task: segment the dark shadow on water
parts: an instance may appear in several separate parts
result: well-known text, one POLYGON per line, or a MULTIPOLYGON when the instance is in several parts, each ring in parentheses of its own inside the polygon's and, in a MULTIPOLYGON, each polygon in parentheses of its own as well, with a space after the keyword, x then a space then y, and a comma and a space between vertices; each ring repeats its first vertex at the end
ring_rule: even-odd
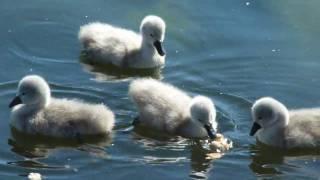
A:
POLYGON ((208 173, 210 170, 211 169, 213 160, 209 159, 206 158, 208 153, 210 152, 209 150, 204 148, 202 143, 200 141, 196 140, 191 143, 191 158, 190 156, 191 162, 191 171, 189 175, 191 179, 209 179, 208 174, 208 173))
POLYGON ((11 138, 8 139, 8 143, 12 148, 10 150, 24 157, 26 160, 11 162, 7 163, 23 167, 36 168, 66 168, 63 166, 54 166, 45 164, 38 161, 40 159, 48 157, 51 151, 58 148, 73 148, 77 150, 86 152, 94 156, 105 157, 106 153, 105 148, 111 144, 112 140, 112 136, 98 135, 82 136, 80 141, 77 139, 73 139, 55 138, 46 136, 38 135, 32 135, 20 132, 14 128, 11 128, 11 138))
POLYGON ((270 175, 279 175, 283 174, 280 168, 278 168, 282 165, 291 166, 294 168, 297 168, 292 165, 286 163, 285 159, 289 157, 294 157, 298 159, 300 157, 309 156, 320 155, 320 148, 312 149, 303 149, 299 148, 299 149, 286 150, 268 146, 257 141, 257 145, 251 145, 250 148, 250 152, 252 160, 251 164, 249 166, 251 170, 259 176, 270 175))
POLYGON ((173 141, 177 139, 177 138, 168 134, 163 133, 160 131, 155 130, 141 125, 136 125, 133 130, 134 134, 134 138, 141 139, 141 138, 152 139, 158 141, 169 141, 173 140, 173 141))
POLYGON ((278 165, 283 163, 284 152, 278 149, 277 149, 263 145, 252 145, 250 148, 251 155, 252 161, 250 165, 249 166, 253 172, 259 175, 260 175, 282 174, 281 173, 274 165, 278 165))
POLYGON ((210 151, 204 141, 200 139, 188 139, 178 136, 172 136, 140 125, 136 125, 133 130, 133 136, 134 140, 138 140, 146 146, 165 146, 169 148, 174 148, 174 145, 169 144, 178 144, 187 142, 188 145, 183 148, 190 148, 190 164, 191 170, 188 176, 193 179, 208 179, 209 174, 208 174, 212 166, 214 160, 210 159, 207 159, 207 155, 210 151), (145 143, 149 140, 154 143, 145 143))
POLYGON ((97 63, 97 61, 94 61, 87 56, 86 52, 82 51, 80 55, 80 62, 83 66, 84 70, 95 75, 95 79, 98 81, 120 80, 128 79, 132 77, 150 77, 156 79, 162 79, 162 75, 161 74, 162 68, 150 68, 146 69, 130 68, 121 68, 117 66, 110 64, 105 64, 97 63))

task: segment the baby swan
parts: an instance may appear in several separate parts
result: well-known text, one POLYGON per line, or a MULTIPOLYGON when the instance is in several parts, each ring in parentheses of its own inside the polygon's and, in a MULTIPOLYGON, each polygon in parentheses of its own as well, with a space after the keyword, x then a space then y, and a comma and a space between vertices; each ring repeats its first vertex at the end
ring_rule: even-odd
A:
POLYGON ((78 38, 91 59, 97 63, 106 64, 112 64, 119 67, 130 68, 154 68, 163 66, 165 62, 165 52, 162 46, 162 43, 164 39, 166 24, 159 16, 149 15, 142 20, 140 27, 140 34, 135 33, 135 32, 99 22, 90 23, 80 27, 78 38))
POLYGON ((173 135, 178 135, 189 138, 203 138, 208 136, 212 139, 214 139, 217 126, 217 122, 215 121, 216 115, 216 111, 213 103, 209 98, 202 96, 196 96, 192 98, 182 91, 171 85, 152 79, 139 79, 131 82, 129 89, 129 95, 130 97, 137 107, 140 116, 135 120, 134 124, 141 124, 147 127, 150 127, 156 130, 173 135))
POLYGON ((27 75, 19 82, 17 95, 10 104, 9 107, 13 108, 11 112, 11 118, 10 125, 20 131, 31 134, 38 134, 55 137, 68 138, 79 137, 79 135, 103 135, 111 133, 114 123, 114 114, 104 104, 88 104, 77 100, 59 99, 51 97, 49 85, 47 83, 42 77, 35 75, 27 75))
POLYGON ((297 148, 309 148, 320 147, 320 108, 293 110, 289 111, 283 104, 276 100, 270 97, 263 97, 255 102, 252 107, 252 117, 254 122, 250 134, 252 136, 256 134, 256 139, 265 144, 286 149, 297 148))

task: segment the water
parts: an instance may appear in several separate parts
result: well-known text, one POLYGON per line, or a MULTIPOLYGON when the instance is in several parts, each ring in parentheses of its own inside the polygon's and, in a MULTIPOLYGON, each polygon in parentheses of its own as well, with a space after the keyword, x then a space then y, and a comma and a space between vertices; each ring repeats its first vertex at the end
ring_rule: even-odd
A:
POLYGON ((306 1, 290 0, 221 1, 215 0, 201 1, 148 1, 144 0, 134 1, 74 1, 38 0, 30 1, 2 0, 0 4, 0 100, 0 137, 0 179, 25 179, 28 172, 39 172, 47 179, 123 179, 127 178, 140 179, 184 179, 193 178, 224 179, 229 178, 256 179, 257 177, 287 179, 319 179, 320 156, 319 152, 301 152, 294 154, 280 152, 255 145, 255 140, 248 135, 251 123, 249 111, 253 101, 262 96, 273 96, 292 108, 320 106, 320 89, 318 37, 320 32, 319 17, 319 1, 313 0, 306 1), (138 30, 141 19, 146 15, 152 13, 162 16, 167 22, 167 32, 165 42, 167 53, 166 67, 154 76, 182 88, 191 94, 204 94, 214 99, 218 112, 219 130, 234 141, 235 147, 220 159, 211 161, 205 159, 206 150, 190 140, 179 138, 164 140, 158 137, 146 136, 133 129, 130 123, 137 114, 127 95, 128 82, 137 77, 113 74, 105 74, 103 70, 93 70, 79 63, 81 49, 77 39, 79 26, 92 21, 102 21, 138 30), (92 102, 104 102, 116 113, 117 119, 113 138, 79 145, 74 143, 49 142, 45 139, 39 140, 19 135, 11 131, 8 124, 10 111, 7 105, 15 93, 18 80, 25 75, 34 73, 41 75, 49 81, 53 91, 53 95, 59 97, 76 97, 92 102))

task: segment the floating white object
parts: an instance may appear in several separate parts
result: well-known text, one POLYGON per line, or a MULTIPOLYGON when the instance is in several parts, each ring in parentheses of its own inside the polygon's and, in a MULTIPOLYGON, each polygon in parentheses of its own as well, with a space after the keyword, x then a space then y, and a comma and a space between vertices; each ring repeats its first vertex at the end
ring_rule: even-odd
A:
POLYGON ((30 174, 29 172, 28 179, 29 180, 41 180, 42 179, 41 174, 37 173, 35 173, 31 172, 30 174))

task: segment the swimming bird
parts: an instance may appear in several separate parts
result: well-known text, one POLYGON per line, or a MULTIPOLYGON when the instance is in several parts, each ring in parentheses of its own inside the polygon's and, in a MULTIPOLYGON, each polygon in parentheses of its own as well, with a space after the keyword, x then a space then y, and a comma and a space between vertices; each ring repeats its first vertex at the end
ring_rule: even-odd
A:
POLYGON ((162 44, 164 39, 166 26, 163 19, 154 15, 147 15, 142 21, 140 27, 140 34, 133 31, 110 25, 105 23, 95 22, 81 26, 78 36, 79 40, 92 61, 101 64, 112 64, 119 67, 132 68, 155 68, 163 66, 165 62, 165 52, 162 44))
POLYGON ((47 82, 41 77, 37 75, 28 75, 21 79, 18 85, 17 95, 12 101, 9 106, 12 110, 10 124, 19 131, 31 134, 38 134, 55 137, 69 138, 78 137, 82 135, 103 135, 110 134, 114 125, 114 113, 102 104, 89 104, 76 99, 60 99, 51 97, 50 88, 47 82))
POLYGON ((211 139, 215 139, 215 132, 217 128, 216 115, 216 111, 213 102, 208 98, 204 96, 196 96, 192 98, 179 89, 169 84, 152 79, 139 79, 134 81, 130 84, 129 91, 129 96, 137 107, 139 114, 138 118, 134 122, 134 124, 140 124, 171 135, 178 135, 189 138, 204 138, 209 136, 211 139))
POLYGON ((296 148, 309 148, 320 147, 320 108, 301 109, 295 110, 288 110, 283 104, 276 100, 270 97, 263 97, 255 102, 252 107, 252 111, 253 125, 250 132, 250 136, 256 135, 257 140, 265 144, 273 146, 287 149, 296 148))

